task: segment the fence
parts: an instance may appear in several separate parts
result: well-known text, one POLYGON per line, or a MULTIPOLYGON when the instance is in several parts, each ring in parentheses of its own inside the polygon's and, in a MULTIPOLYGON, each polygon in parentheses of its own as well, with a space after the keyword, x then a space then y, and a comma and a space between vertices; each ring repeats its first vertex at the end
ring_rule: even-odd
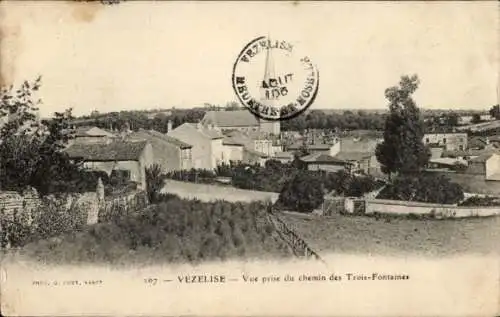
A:
POLYGON ((302 239, 283 222, 278 216, 273 213, 268 213, 268 219, 273 225, 276 229, 281 237, 292 249, 295 255, 299 257, 312 258, 318 260, 322 260, 318 254, 302 239))

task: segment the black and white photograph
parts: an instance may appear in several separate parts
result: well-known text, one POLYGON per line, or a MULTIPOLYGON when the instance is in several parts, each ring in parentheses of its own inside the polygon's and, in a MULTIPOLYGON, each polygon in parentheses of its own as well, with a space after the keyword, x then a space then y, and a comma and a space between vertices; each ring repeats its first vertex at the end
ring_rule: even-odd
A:
POLYGON ((0 314, 7 316, 181 316, 492 316, 500 313, 500 9, 497 2, 383 1, 21 1, 0 1, 0 314))

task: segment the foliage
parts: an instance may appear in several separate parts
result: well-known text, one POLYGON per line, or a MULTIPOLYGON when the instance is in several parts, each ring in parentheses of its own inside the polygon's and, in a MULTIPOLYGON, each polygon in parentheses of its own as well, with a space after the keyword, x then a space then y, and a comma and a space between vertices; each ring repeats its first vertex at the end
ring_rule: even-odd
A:
POLYGON ((500 202, 498 197, 492 197, 488 196, 482 197, 477 196, 473 196, 468 198, 460 203, 458 204, 461 206, 500 206, 500 202))
POLYGON ((12 217, 8 217, 3 210, 0 214, 0 226, 2 230, 0 231, 1 247, 4 248, 10 243, 10 247, 21 247, 30 242, 60 235, 64 233, 81 230, 86 225, 86 213, 74 206, 67 206, 68 196, 62 197, 44 196, 39 206, 31 212, 31 218, 26 210, 14 210, 12 217))
POLYGON ((147 168, 146 169, 146 178, 147 190, 148 198, 151 203, 155 203, 157 200, 159 195, 165 184, 166 175, 163 174, 161 166, 158 164, 154 164, 147 168))
POLYGON ((472 118, 471 123, 476 124, 482 122, 480 114, 476 113, 474 114, 473 114, 472 118))
POLYGON ((500 120, 500 104, 499 106, 498 104, 491 107, 489 111, 490 116, 496 119, 496 120, 500 120))
POLYGON ((463 199, 464 195, 463 191, 459 184, 451 182, 450 179, 443 175, 438 176, 425 174, 420 174, 416 175, 406 175, 395 178, 391 184, 386 186, 379 194, 377 198, 382 199, 399 200, 431 203, 446 204, 454 204, 459 202, 463 199))
POLYGON ((279 203, 286 208, 289 208, 301 212, 311 212, 322 204, 324 200, 324 190, 322 182, 319 182, 313 175, 306 173, 297 173, 291 182, 286 183, 279 197, 279 203))
POLYGON ((286 245, 278 236, 266 216, 265 204, 260 202, 246 203, 230 203, 222 201, 207 203, 195 200, 182 200, 176 197, 170 197, 167 201, 143 210, 140 214, 118 218, 113 222, 97 224, 80 233, 73 233, 62 236, 56 241, 41 241, 27 247, 27 252, 44 261, 56 261, 60 260, 80 262, 94 262, 99 261, 117 263, 122 263, 128 260, 164 262, 195 262, 211 260, 223 260, 237 258, 247 258, 267 256, 279 257, 292 255, 286 245))
POLYGON ((71 108, 62 113, 55 113, 54 118, 38 122, 36 118, 37 106, 41 101, 34 101, 34 93, 39 89, 41 81, 40 76, 32 84, 26 81, 15 92, 12 86, 1 91, 0 112, 0 119, 6 120, 0 131, 0 174, 2 189, 21 190, 29 186, 35 187, 41 195, 47 194, 54 183, 68 181, 77 179, 80 167, 80 162, 72 162, 62 150, 73 136, 73 132, 70 125, 72 117, 71 108))
POLYGON ((420 112, 411 96, 417 89, 419 84, 418 77, 415 75, 411 77, 403 76, 398 86, 389 88, 385 91, 385 95, 389 102, 390 113, 385 122, 384 141, 376 147, 376 156, 382 167, 382 171, 387 174, 396 173, 412 173, 417 172, 426 166, 430 158, 430 151, 423 143, 424 127, 420 112))

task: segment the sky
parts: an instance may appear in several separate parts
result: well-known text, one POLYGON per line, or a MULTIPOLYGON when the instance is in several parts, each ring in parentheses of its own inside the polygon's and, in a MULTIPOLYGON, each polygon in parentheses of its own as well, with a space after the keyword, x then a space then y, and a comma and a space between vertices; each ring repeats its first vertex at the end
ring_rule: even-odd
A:
POLYGON ((1 43, 0 47, 2 84, 8 85, 42 76, 42 86, 38 95, 43 101, 41 108, 42 117, 72 106, 75 115, 89 114, 93 109, 102 112, 138 109, 171 108, 189 108, 207 103, 222 104, 236 100, 231 83, 232 66, 241 49, 251 40, 264 34, 291 42, 307 52, 319 70, 321 80, 317 97, 311 109, 344 109, 349 108, 382 109, 388 106, 384 96, 385 89, 398 83, 401 75, 417 74, 422 82, 415 96, 418 105, 423 108, 486 109, 499 101, 499 8, 496 2, 287 2, 165 2, 129 1, 110 6, 93 3, 72 3, 60 1, 7 1, 0 3, 1 43))

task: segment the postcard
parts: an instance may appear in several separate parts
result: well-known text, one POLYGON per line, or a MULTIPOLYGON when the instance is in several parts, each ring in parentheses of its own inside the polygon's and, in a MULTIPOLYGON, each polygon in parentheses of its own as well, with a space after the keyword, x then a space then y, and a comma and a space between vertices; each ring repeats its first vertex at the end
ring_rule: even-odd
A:
POLYGON ((0 6, 0 313, 6 316, 491 316, 500 315, 500 109, 499 8, 497 2, 213 1, 150 1, 105 0, 99 1, 1 1, 0 6))

